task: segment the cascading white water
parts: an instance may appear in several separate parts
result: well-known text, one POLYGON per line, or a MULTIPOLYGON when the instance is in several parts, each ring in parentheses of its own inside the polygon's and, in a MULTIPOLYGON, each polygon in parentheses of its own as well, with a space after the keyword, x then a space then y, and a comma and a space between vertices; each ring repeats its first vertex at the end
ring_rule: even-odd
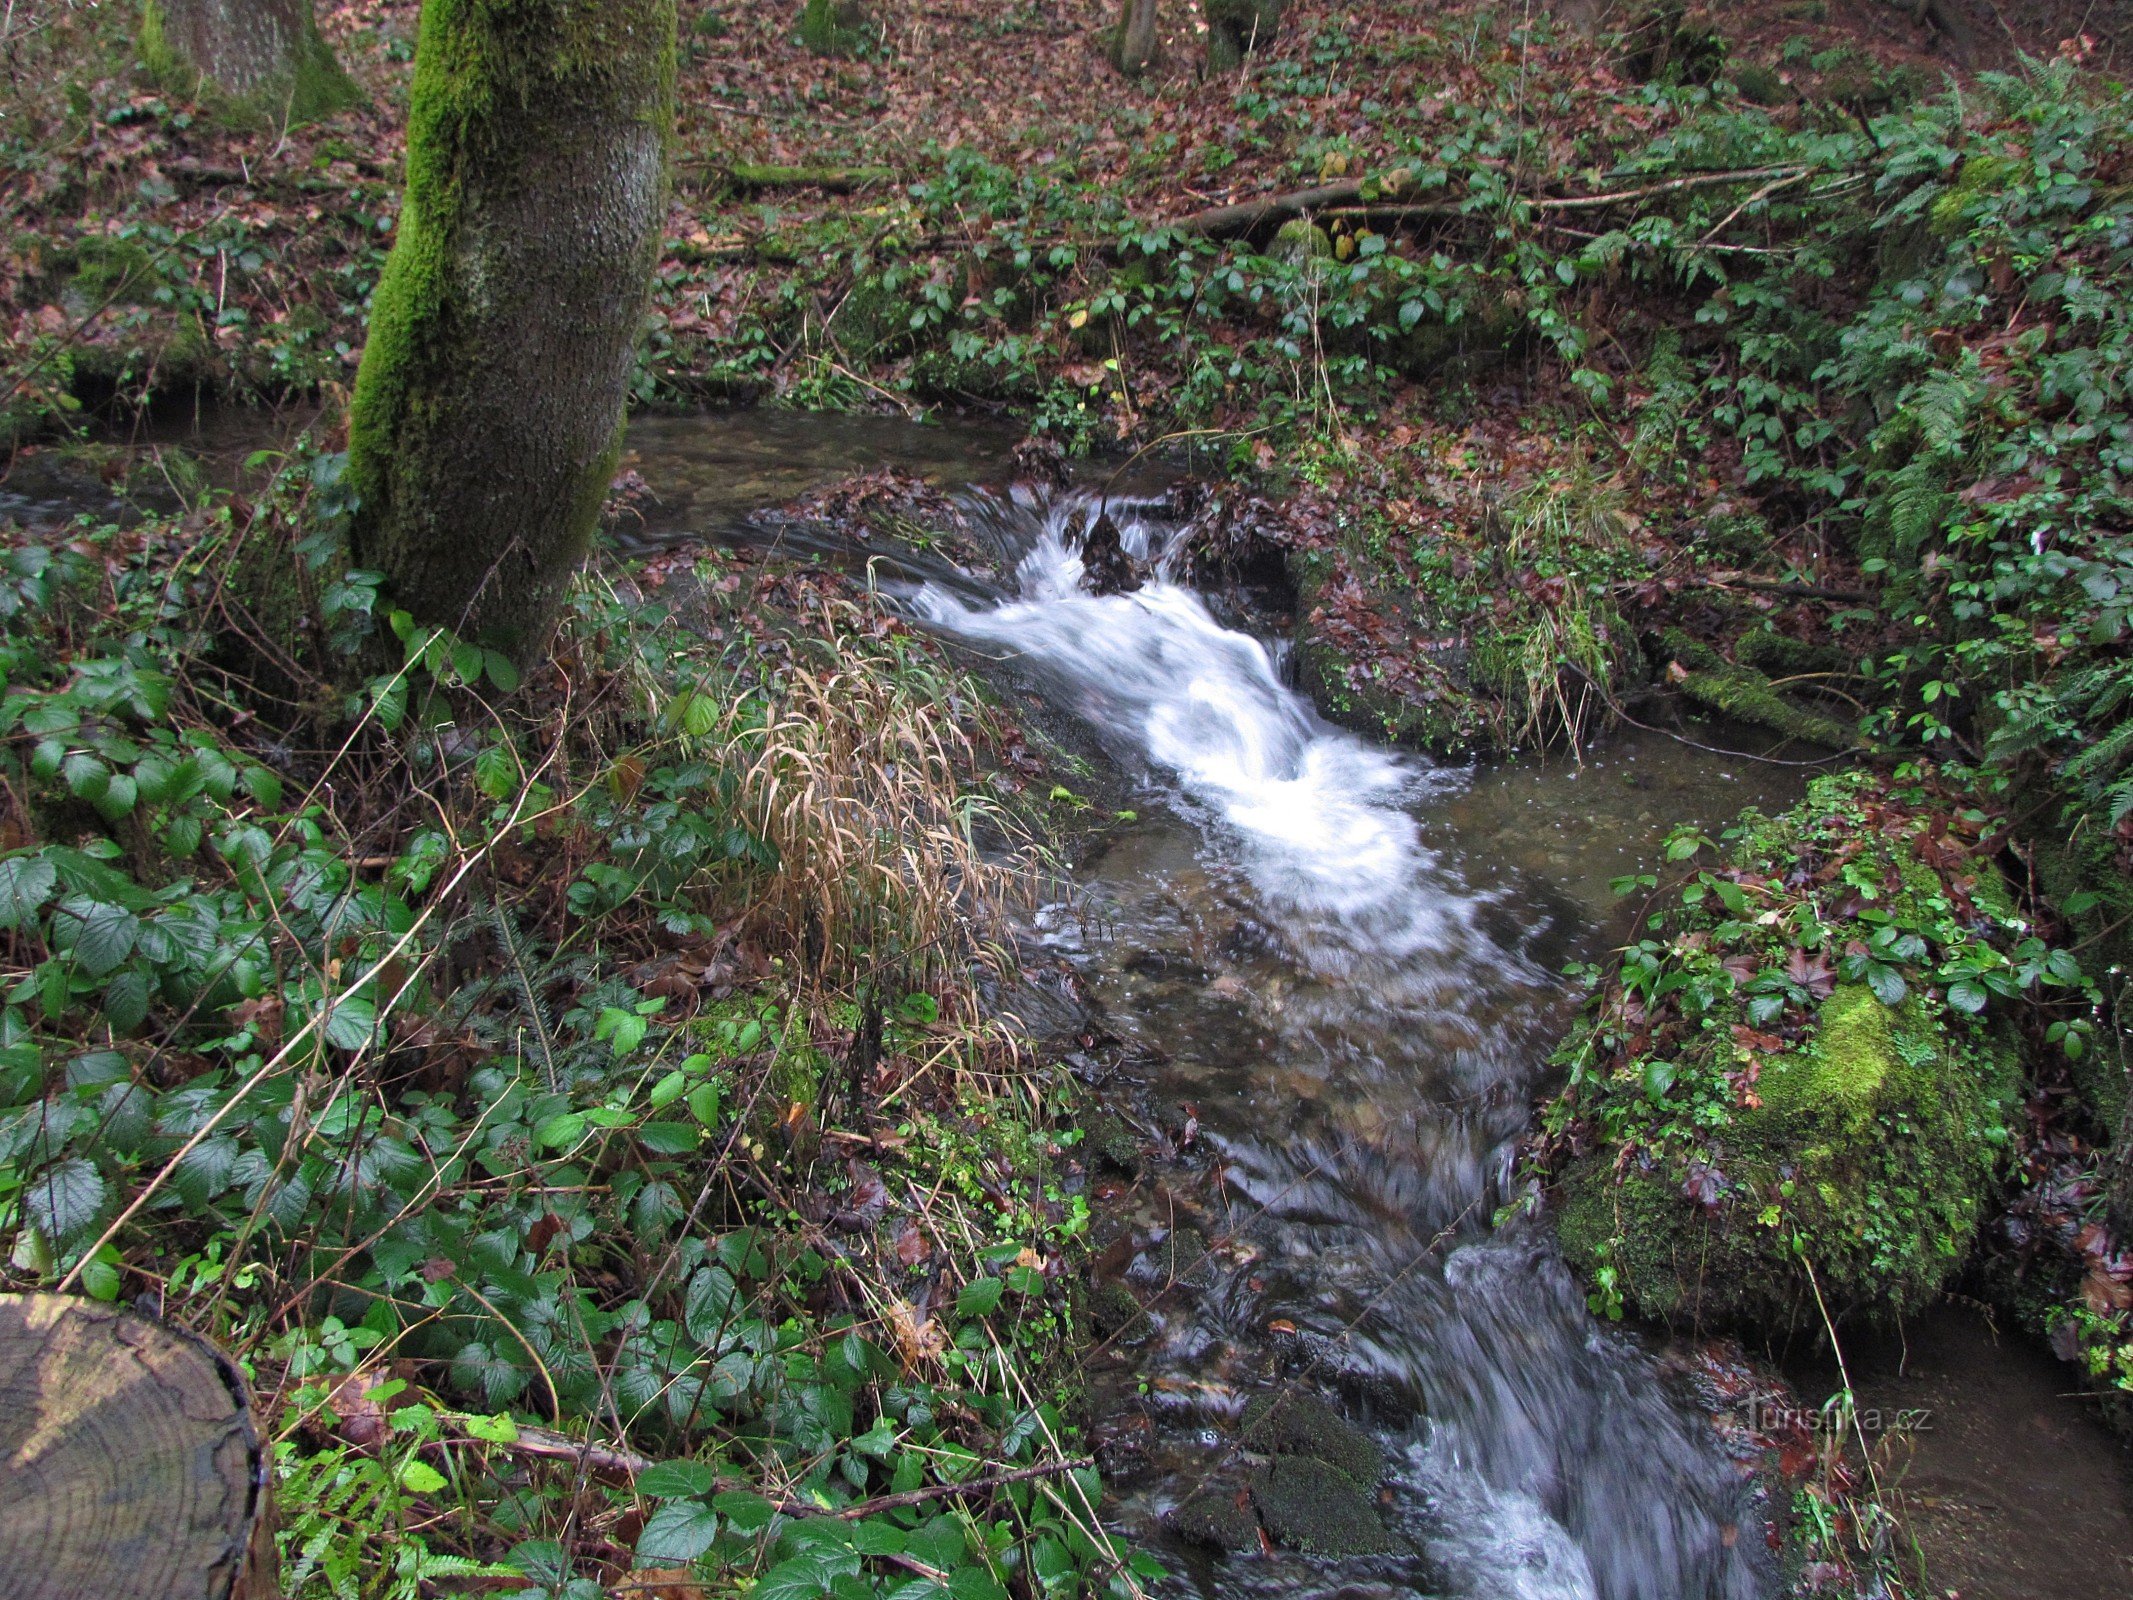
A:
POLYGON ((1009 648, 1046 667, 1072 690, 1074 710, 1103 733, 1124 737, 1237 843, 1244 872, 1269 905, 1287 915, 1313 963, 1343 964, 1360 956, 1390 964, 1458 942, 1468 922, 1468 902, 1416 892, 1435 861, 1408 806, 1431 785, 1433 773, 1330 727, 1282 680, 1264 643, 1218 624, 1198 594, 1170 579, 1164 529, 1127 508, 1119 512, 1122 545, 1156 575, 1134 593, 1100 596, 1084 591, 1082 559, 1069 541, 1070 508, 1062 504, 1035 524, 1035 538, 1016 564, 1017 595, 993 606, 974 605, 936 584, 909 596, 915 611, 944 630, 1009 648))
MULTIPOLYGON (((1556 1600, 1750 1600, 1768 1587, 1751 1540, 1740 1538, 1742 1486, 1703 1423, 1673 1402, 1636 1346, 1597 1327, 1551 1246, 1528 1226, 1491 1231, 1558 995, 1554 984, 1490 926, 1518 913, 1472 885, 1424 838, 1429 806, 1461 780, 1330 727, 1285 683, 1262 642, 1223 625, 1170 570, 1169 528, 1150 515, 1114 507, 1123 547, 1154 572, 1133 594, 1089 594, 1074 539, 1091 506, 992 503, 977 508, 1002 544, 1015 588, 986 604, 932 583, 904 592, 912 611, 943 631, 1015 654, 1201 829, 1198 871, 1270 933, 1271 953, 1241 958, 1221 982, 1163 986, 1160 1000, 1120 985, 1111 1020, 1170 1060, 1223 1156, 1222 1197, 1249 1209, 1248 1270, 1216 1272, 1189 1325, 1173 1317, 1139 1364, 1151 1392, 1198 1395, 1271 1325, 1293 1326, 1338 1353, 1345 1377, 1375 1393, 1400 1426, 1393 1517, 1426 1566, 1381 1568, 1369 1592, 1443 1586, 1464 1594, 1556 1600)), ((1223 1596, 1356 1592, 1351 1571, 1332 1577, 1308 1563, 1253 1557, 1225 1563, 1214 1583, 1223 1596)), ((1109 887, 1153 906, 1136 936, 1162 945, 1185 890, 1161 880, 1109 887)), ((1205 1425, 1188 1403, 1174 1423, 1205 1425)))

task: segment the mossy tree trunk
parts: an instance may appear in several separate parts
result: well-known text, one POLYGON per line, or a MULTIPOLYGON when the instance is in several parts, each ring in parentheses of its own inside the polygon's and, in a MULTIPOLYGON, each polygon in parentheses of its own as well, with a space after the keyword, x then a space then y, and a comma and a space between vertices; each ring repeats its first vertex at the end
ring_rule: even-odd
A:
POLYGON ((143 0, 138 44, 142 58, 152 75, 181 94, 206 96, 243 120, 266 120, 282 126, 312 121, 361 99, 360 91, 340 67, 317 29, 313 0, 143 0))
POLYGON ((2133 1240, 2133 1084, 2129 1084, 2126 1101, 2111 1146, 2107 1152, 2108 1196, 2109 1217, 2122 1245, 2133 1240))
POLYGON ((803 46, 815 54, 831 58, 847 58, 862 55, 877 42, 878 31, 863 0, 806 0, 798 27, 798 36, 803 46))
POLYGON ((391 604, 524 660, 545 638, 570 577, 588 545, 619 456, 624 402, 663 221, 666 165, 674 111, 676 0, 428 0, 423 8, 410 113, 407 189, 396 239, 378 288, 351 411, 349 480, 360 500, 350 531, 353 564, 383 573, 391 604))
POLYGON ((1204 11, 1208 27, 1208 68, 1216 73, 1236 70, 1246 54, 1268 44, 1278 30, 1286 0, 1204 0, 1204 11))
POLYGON ((1137 76, 1154 63, 1158 53, 1157 22, 1158 0, 1124 0, 1121 17, 1113 32, 1109 52, 1113 65, 1129 76, 1137 76))

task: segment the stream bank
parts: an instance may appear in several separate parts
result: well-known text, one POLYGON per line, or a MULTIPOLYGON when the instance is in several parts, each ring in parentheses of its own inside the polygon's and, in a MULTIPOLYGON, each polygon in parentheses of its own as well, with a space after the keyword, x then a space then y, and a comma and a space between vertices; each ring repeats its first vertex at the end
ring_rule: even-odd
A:
MULTIPOLYGON (((785 418, 743 414, 640 429, 634 440, 650 519, 682 506, 644 540, 680 581, 694 533, 732 536, 729 508, 690 499, 715 462, 763 460, 827 483, 854 437, 877 439, 883 464, 931 472, 932 488, 890 479, 886 504, 954 508, 949 536, 905 552, 894 534, 848 543, 836 560, 857 570, 892 554, 890 588, 982 658, 1014 657, 1002 701, 1086 725, 1067 783, 1109 819, 1084 831, 1075 892, 1036 917, 1037 971, 1078 1033, 1066 1055, 1122 1120, 1090 1122, 1071 1162, 1090 1182, 1098 1344, 1087 1373, 1092 1435, 1132 1535, 1168 1552, 1179 1580, 1222 1595, 1340 1589, 1361 1572, 1407 1590, 1635 1594, 1660 1559, 1681 1594, 1766 1594, 1776 1577, 1748 1531, 1785 1517, 1738 1468, 1695 1351, 1597 1323, 1540 1229, 1491 1226, 1547 1055, 1576 1002, 1554 974, 1633 933, 1612 881, 1641 871, 1674 824, 1715 831, 1748 804, 1779 811, 1797 793, 1798 773, 1624 729, 1574 760, 1436 766, 1369 746, 1322 724, 1285 683, 1281 642, 1252 636, 1250 603, 1158 580, 1139 596, 1084 595, 1068 529, 1080 489, 1014 496, 1007 440, 928 429, 907 454, 903 423, 809 435, 785 418), (1358 1566, 1259 1550, 1258 1533, 1327 1550, 1322 1522, 1338 1513, 1358 1566), (1567 1464, 1636 1438, 1625 1476, 1587 1482, 1567 1464), (953 588, 922 586, 952 555, 983 569, 953 588), (1207 1542, 1248 1545, 1242 1556, 1210 1557, 1207 1542), (1262 1396, 1303 1410, 1268 1420, 1262 1396)), ((1116 511, 1144 559, 1176 531, 1157 502, 1124 500, 1116 511)), ((1984 1360, 1954 1368, 1947 1404, 1993 1411, 2001 1375, 1984 1360)), ((749 524, 774 541, 856 503, 834 484, 795 513, 749 524)), ((2112 1448, 2071 1404, 2057 1424, 2092 1442, 2072 1469, 2089 1475, 2112 1448)), ((1694 741, 1724 749, 1742 730, 1684 723, 1694 741)))

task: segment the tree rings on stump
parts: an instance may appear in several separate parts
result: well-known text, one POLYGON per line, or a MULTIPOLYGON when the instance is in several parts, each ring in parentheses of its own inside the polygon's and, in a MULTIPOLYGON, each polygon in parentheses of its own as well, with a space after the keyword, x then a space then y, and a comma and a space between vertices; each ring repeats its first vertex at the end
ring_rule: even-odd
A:
POLYGON ((263 1525, 267 1497, 265 1463, 241 1374, 228 1357, 200 1337, 115 1306, 52 1294, 0 1294, 0 1600, 270 1600, 275 1594, 272 1540, 263 1525))

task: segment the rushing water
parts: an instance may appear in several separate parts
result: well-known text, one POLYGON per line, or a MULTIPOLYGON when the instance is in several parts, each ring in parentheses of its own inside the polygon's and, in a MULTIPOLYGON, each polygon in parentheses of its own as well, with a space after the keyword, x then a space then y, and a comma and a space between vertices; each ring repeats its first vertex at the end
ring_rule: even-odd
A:
MULTIPOLYGON (((1286 1382, 1321 1389, 1378 1436, 1393 1466, 1381 1508, 1413 1553, 1334 1564, 1283 1554, 1213 1560, 1171 1544, 1178 1586, 1220 1596, 1746 1596, 1771 1588, 1740 1483, 1693 1404, 1630 1337, 1594 1323, 1546 1241, 1520 1222, 1493 1228, 1510 1152, 1567 1001, 1553 971, 1608 944, 1609 877, 1643 868, 1668 823, 1721 824, 1744 804, 1786 804, 1789 776, 1630 733, 1581 765, 1521 762, 1453 772, 1381 751, 1326 726, 1284 684, 1277 651, 1218 622, 1203 597, 1164 581, 1122 598, 1087 595, 1061 507, 979 498, 974 506, 1013 582, 905 589, 904 600, 945 630, 1022 661, 1059 706, 1084 718, 1143 792, 1085 869, 1079 897, 1043 916, 1044 935, 1127 1047, 1118 1092, 1141 1096, 1173 1139, 1188 1107, 1200 1137, 1105 1205, 1130 1232, 1098 1262, 1149 1299, 1154 1336, 1099 1351, 1090 1376, 1098 1437, 1152 1414, 1139 1467, 1112 1471, 1135 1535, 1160 1541, 1162 1514, 1197 1495, 1235 1492, 1237 1419, 1249 1393, 1286 1382), (1212 1242, 1177 1254, 1184 1278, 1165 1290, 1165 1244, 1212 1242)), ((2048 1600, 2127 1591, 2133 1507, 2125 1454, 2042 1354, 1933 1334, 1884 1353, 1855 1348, 1852 1367, 1875 1404, 1929 1409, 1908 1504, 1939 1588, 2048 1600)), ((631 458, 655 496, 631 544, 750 535, 747 513, 879 462, 918 471, 947 488, 1004 474, 1007 431, 744 412, 631 422, 631 458)), ((169 452, 190 454, 210 483, 245 486, 251 451, 281 448, 308 417, 213 408, 170 415, 122 441, 152 491, 169 452)), ((26 452, 0 482, 0 519, 35 531, 126 509, 98 474, 26 452)), ((1173 530, 1128 514, 1128 541, 1159 558, 1173 530)), ((1836 1380, 1802 1370, 1810 1401, 1836 1380)))
POLYGON ((1435 1591, 1490 1596, 1746 1600, 1769 1589, 1738 1471, 1633 1340, 1599 1326, 1547 1240, 1525 1223, 1493 1227, 1537 1075, 1562 1018, 1562 988, 1551 972, 1581 924, 1577 907, 1459 859, 1438 820, 1471 778, 1384 750, 1328 725, 1288 686, 1266 644, 1218 622, 1201 596, 1165 575, 1169 528, 1117 509, 1124 545, 1158 574, 1134 594, 1087 593, 1066 505, 988 503, 1013 591, 984 603, 933 585, 907 594, 913 610, 947 633, 1014 653, 1146 781, 1156 811, 1093 869, 1094 906, 1052 908, 1049 939, 1079 961, 1112 1026, 1144 1050, 1166 1095, 1191 1102, 1210 1160, 1207 1184, 1171 1183, 1144 1233, 1216 1240, 1207 1258, 1157 1304, 1158 1333, 1133 1358, 1131 1391, 1148 1393, 1158 1426, 1133 1502, 1146 1524, 1194 1493, 1234 1493, 1229 1439, 1248 1390, 1271 1375, 1269 1327, 1309 1357, 1287 1378, 1347 1393, 1352 1414, 1376 1427, 1393 1460, 1387 1516, 1413 1553, 1340 1563, 1250 1554, 1179 1577, 1225 1595, 1435 1591))

